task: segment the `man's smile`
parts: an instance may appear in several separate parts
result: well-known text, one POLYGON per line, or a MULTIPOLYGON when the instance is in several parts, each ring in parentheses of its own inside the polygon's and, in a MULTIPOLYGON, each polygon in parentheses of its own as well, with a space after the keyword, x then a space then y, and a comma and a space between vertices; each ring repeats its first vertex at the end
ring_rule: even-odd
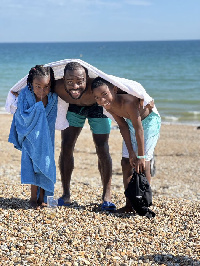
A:
POLYGON ((76 90, 70 90, 70 93, 76 96, 76 95, 80 95, 80 90, 78 89, 76 90))

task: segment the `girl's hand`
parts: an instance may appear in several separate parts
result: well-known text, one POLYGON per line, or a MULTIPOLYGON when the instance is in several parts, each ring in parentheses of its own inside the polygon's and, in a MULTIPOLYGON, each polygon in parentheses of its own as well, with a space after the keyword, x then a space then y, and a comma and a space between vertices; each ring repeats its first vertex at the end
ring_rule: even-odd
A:
POLYGON ((136 165, 135 169, 137 173, 145 173, 145 159, 137 159, 136 165))

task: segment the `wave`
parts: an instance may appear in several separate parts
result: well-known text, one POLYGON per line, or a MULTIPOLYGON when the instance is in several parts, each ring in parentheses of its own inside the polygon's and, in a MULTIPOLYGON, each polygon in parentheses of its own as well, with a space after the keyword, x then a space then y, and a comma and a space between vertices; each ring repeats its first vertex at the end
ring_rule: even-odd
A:
POLYGON ((177 121, 180 119, 178 117, 172 116, 162 116, 162 119, 172 121, 177 121))
POLYGON ((0 114, 8 114, 8 113, 5 109, 5 107, 0 107, 0 114))
POLYGON ((200 123, 200 111, 187 111, 185 112, 179 112, 175 113, 172 115, 170 115, 166 113, 163 115, 161 114, 162 121, 163 123, 178 124, 182 124, 199 125, 200 123))
MULTIPOLYGON (((184 99, 176 99, 168 97, 164 99, 165 98, 158 98, 157 96, 156 103, 162 104, 169 103, 176 105, 176 104, 185 105, 191 104, 192 105, 198 105, 200 104, 200 100, 198 99, 189 99, 185 98, 187 97, 185 94, 184 98, 185 97, 184 99)), ((188 96, 189 98, 189 95, 188 96)))
POLYGON ((188 111, 188 113, 193 115, 196 116, 200 115, 200 111, 188 111))

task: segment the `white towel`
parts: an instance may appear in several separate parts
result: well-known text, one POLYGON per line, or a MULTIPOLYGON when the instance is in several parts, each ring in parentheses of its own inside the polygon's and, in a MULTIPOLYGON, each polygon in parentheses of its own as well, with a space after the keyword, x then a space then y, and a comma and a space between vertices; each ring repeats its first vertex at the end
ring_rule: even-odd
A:
MULTIPOLYGON (((64 69, 67 63, 72 62, 78 62, 83 66, 88 69, 89 76, 94 77, 100 76, 101 77, 108 81, 122 90, 139 98, 144 100, 144 107, 153 100, 147 93, 141 84, 135 81, 129 80, 124 78, 120 78, 112 75, 108 75, 95 67, 79 59, 65 59, 63 60, 45 64, 45 66, 50 66, 53 68, 55 77, 56 80, 62 78, 64 73, 64 69)), ((18 92, 27 85, 27 75, 16 83, 10 90, 7 97, 5 108, 7 112, 12 113, 16 112, 17 106, 17 98, 10 91, 18 92)), ((69 104, 64 101, 58 96, 58 109, 56 123, 56 130, 63 130, 69 126, 68 122, 66 119, 66 115, 68 108, 69 104)), ((114 120, 110 114, 104 109, 104 113, 109 117, 114 120)), ((159 115, 158 111, 154 106, 153 111, 159 115)))

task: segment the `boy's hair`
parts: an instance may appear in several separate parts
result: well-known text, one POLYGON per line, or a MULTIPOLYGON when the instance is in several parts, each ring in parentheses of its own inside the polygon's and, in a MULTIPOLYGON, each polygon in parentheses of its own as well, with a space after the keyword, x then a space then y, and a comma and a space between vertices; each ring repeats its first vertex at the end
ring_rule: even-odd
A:
POLYGON ((54 87, 55 83, 54 72, 52 68, 50 67, 45 67, 42 65, 36 65, 36 66, 31 68, 29 72, 27 80, 27 84, 29 88, 30 89, 31 89, 34 78, 40 76, 38 77, 50 76, 51 84, 51 90, 49 91, 54 92, 54 87))
POLYGON ((86 73, 86 77, 88 77, 88 69, 81 65, 80 63, 76 62, 71 62, 67 64, 66 65, 64 69, 64 76, 67 70, 70 70, 71 71, 79 69, 84 69, 86 73))
POLYGON ((106 80, 100 77, 98 77, 94 79, 92 83, 91 88, 92 91, 96 88, 100 86, 107 85, 108 87, 112 87, 115 86, 106 80))

